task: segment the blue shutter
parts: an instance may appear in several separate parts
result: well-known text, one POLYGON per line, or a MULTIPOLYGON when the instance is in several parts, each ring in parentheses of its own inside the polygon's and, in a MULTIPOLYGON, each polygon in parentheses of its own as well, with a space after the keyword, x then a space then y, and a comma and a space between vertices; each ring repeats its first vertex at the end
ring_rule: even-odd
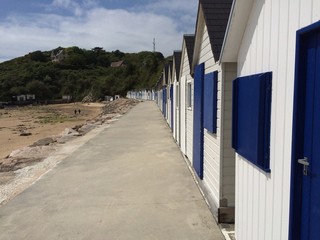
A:
POLYGON ((204 126, 208 131, 212 133, 216 133, 217 123, 217 85, 218 73, 217 71, 204 75, 204 126))
POLYGON ((164 85, 162 92, 163 97, 162 102, 163 100, 163 105, 162 112, 163 110, 163 115, 166 119, 166 111, 167 97, 167 91, 165 86, 164 85))
POLYGON ((171 126, 170 126, 173 131, 173 105, 174 107, 173 101, 174 103, 173 98, 173 85, 171 85, 170 88, 170 92, 171 106, 171 126))
POLYGON ((204 76, 204 63, 196 66, 195 70, 194 81, 194 108, 193 115, 194 113, 193 124, 193 166, 196 172, 200 179, 203 179, 203 147, 204 149, 203 142, 204 142, 203 137, 203 98, 204 76))
POLYGON ((249 76, 236 78, 233 83, 233 97, 232 138, 232 146, 236 151, 239 154, 260 168, 267 172, 270 172, 269 160, 270 132, 271 98, 271 87, 272 73, 268 71, 267 73, 257 74, 249 76))

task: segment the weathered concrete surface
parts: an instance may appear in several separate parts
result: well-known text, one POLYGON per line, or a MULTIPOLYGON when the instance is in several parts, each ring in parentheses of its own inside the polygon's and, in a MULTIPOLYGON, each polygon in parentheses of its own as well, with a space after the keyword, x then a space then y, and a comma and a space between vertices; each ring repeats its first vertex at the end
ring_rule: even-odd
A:
POLYGON ((0 208, 0 239, 28 239, 32 240, 83 239, 98 239, 141 240, 146 239, 177 240, 224 239, 203 199, 178 149, 171 136, 170 131, 156 106, 153 102, 145 102, 138 105, 118 121, 87 142, 34 184, 7 204, 0 208))

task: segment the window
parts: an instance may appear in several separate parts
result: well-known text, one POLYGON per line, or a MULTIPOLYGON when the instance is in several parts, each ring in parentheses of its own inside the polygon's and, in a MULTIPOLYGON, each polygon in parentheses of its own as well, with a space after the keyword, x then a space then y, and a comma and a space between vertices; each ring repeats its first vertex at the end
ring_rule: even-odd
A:
POLYGON ((217 85, 218 73, 217 71, 204 75, 204 116, 203 120, 204 122, 204 126, 208 131, 212 133, 216 133, 217 123, 217 85))
POLYGON ((187 85, 187 107, 190 108, 192 107, 192 93, 191 82, 188 82, 187 85))
POLYGON ((271 96, 272 72, 267 72, 265 73, 257 74, 238 78, 233 81, 233 106, 232 129, 232 145, 236 152, 266 172, 270 172, 270 167, 269 165, 270 159, 269 155, 270 151, 270 126, 271 104, 271 96))

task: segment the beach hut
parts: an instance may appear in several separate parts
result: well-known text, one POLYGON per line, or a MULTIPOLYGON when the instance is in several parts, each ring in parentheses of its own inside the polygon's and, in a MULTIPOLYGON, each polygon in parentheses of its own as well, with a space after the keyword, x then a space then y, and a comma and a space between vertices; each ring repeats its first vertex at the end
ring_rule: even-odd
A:
POLYGON ((161 112, 162 112, 162 88, 163 78, 162 74, 163 74, 162 72, 157 82, 154 87, 155 95, 155 100, 161 112))
POLYGON ((236 153, 236 205, 235 232, 237 240, 249 240, 264 239, 268 240, 289 239, 319 239, 320 199, 320 161, 315 157, 319 155, 320 144, 319 137, 320 76, 319 72, 320 58, 320 1, 316 0, 283 0, 239 0, 234 1, 221 56, 221 63, 237 63, 237 77, 233 84, 233 132, 232 143, 236 153))
POLYGON ((180 87, 180 107, 179 105, 180 113, 180 124, 179 122, 180 130, 180 147, 183 154, 187 157, 189 161, 192 161, 192 156, 193 118, 193 83, 193 79, 190 73, 191 66, 193 54, 194 44, 194 35, 187 34, 183 36, 182 48, 181 61, 180 73, 179 75, 180 79, 179 83, 180 87))
POLYGON ((173 63, 172 61, 168 61, 170 62, 166 64, 165 71, 164 75, 165 75, 167 85, 166 86, 167 92, 166 97, 167 95, 167 115, 166 119, 168 124, 171 129, 172 130, 173 104, 173 91, 172 72, 172 67, 173 63))
POLYGON ((180 126, 179 127, 180 121, 180 112, 179 105, 180 99, 179 88, 179 82, 180 76, 179 78, 181 63, 181 56, 182 52, 180 51, 174 51, 173 54, 172 74, 173 92, 173 105, 172 103, 173 109, 173 117, 172 122, 173 128, 173 136, 177 143, 179 144, 180 126))
POLYGON ((200 0, 198 10, 195 35, 195 41, 192 65, 191 69, 194 76, 194 88, 193 93, 194 97, 193 116, 193 159, 192 164, 197 174, 199 184, 206 196, 214 216, 221 222, 234 222, 235 190, 235 155, 231 145, 231 124, 232 102, 232 82, 236 77, 236 64, 232 63, 219 64, 220 54, 232 4, 232 0, 200 0))

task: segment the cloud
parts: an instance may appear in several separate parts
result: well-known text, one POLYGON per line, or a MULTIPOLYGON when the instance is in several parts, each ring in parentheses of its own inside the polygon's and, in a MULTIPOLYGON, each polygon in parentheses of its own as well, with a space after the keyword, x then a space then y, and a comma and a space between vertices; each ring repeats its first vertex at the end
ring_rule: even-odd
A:
MULTIPOLYGON (((147 11, 135 11, 116 9, 109 9, 98 7, 96 0, 88 0, 77 2, 70 0, 53 0, 52 6, 65 9, 79 8, 73 12, 73 15, 64 15, 55 13, 47 14, 12 15, 4 22, 0 23, 0 43, 0 61, 20 56, 36 50, 40 50, 44 51, 53 49, 59 46, 65 47, 74 46, 78 46, 82 48, 90 49, 97 46, 102 47, 107 51, 113 51, 117 49, 126 52, 152 51, 153 45, 153 38, 156 38, 156 51, 160 51, 166 56, 171 55, 174 50, 181 48, 182 36, 185 33, 177 20, 167 15, 157 13, 151 9, 156 7, 156 5, 149 5, 147 11)), ((164 5, 158 5, 159 9, 164 9, 168 8, 175 9, 176 5, 171 6, 167 5, 168 1, 164 1, 164 5)), ((190 10, 188 5, 185 11, 190 10)), ((188 20, 188 17, 183 20, 188 20)))

